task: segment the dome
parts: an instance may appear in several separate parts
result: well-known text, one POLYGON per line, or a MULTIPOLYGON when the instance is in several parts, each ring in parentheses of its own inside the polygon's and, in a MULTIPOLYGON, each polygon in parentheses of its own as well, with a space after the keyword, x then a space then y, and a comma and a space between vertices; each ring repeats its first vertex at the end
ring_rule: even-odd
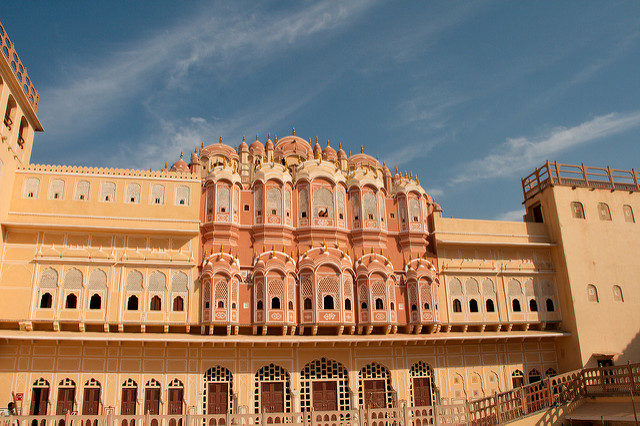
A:
POLYGON ((223 141, 221 137, 218 143, 209 145, 201 149, 200 157, 211 157, 217 155, 223 156, 229 159, 238 159, 239 157, 235 149, 221 142, 223 141))
POLYGON ((318 158, 321 156, 322 150, 318 142, 317 136, 316 138, 316 142, 313 148, 313 151, 314 157, 318 158))
POLYGON ((181 152, 180 159, 171 166, 170 171, 179 172, 189 172, 189 167, 187 163, 183 160, 183 155, 181 152))
POLYGON ((191 155, 190 162, 193 164, 198 163, 199 159, 198 155, 196 151, 194 151, 191 155))
POLYGON ((377 169, 381 169, 381 165, 379 161, 375 158, 367 154, 361 153, 353 155, 349 157, 348 162, 349 166, 357 166, 364 165, 376 168, 377 169))
POLYGON ((263 144, 259 141, 258 135, 256 135, 256 139, 249 147, 249 149, 252 154, 257 153, 264 153, 264 148, 263 144))
POLYGON ((306 159, 312 156, 312 149, 310 143, 303 139, 294 135, 290 135, 276 141, 274 153, 276 157, 283 158, 292 155, 302 156, 306 159))
POLYGON ((330 161, 336 161, 337 159, 337 154, 335 150, 330 146, 328 141, 327 140, 327 145, 322 151, 323 158, 330 161))
POLYGON ((265 148, 269 150, 273 150, 274 149, 274 145, 269 134, 268 139, 265 145, 265 148))

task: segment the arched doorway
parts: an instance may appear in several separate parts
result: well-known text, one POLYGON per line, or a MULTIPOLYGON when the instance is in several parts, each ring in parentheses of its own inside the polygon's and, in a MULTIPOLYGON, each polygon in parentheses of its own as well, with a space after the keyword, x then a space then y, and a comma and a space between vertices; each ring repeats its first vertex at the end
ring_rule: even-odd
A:
MULTIPOLYGON (((82 415, 98 415, 99 411, 100 400, 101 386, 99 382, 92 378, 85 383, 84 388, 82 411, 82 415)), ((84 423, 84 426, 90 426, 92 425, 97 426, 98 419, 94 419, 93 421, 87 419, 84 423)))
POLYGON ((429 365, 422 361, 418 361, 410 367, 410 387, 413 406, 417 407, 434 405, 435 399, 435 391, 433 370, 429 365))
POLYGON ((289 373, 283 368, 272 363, 261 368, 255 373, 255 412, 272 413, 282 413, 291 411, 290 378, 289 373))
POLYGON ((375 362, 365 366, 360 370, 358 375, 359 383, 359 406, 366 408, 389 408, 394 406, 394 392, 391 383, 391 374, 387 368, 375 362))
MULTIPOLYGON (((49 383, 45 379, 41 378, 33 383, 32 387, 32 391, 30 409, 29 415, 38 415, 43 416, 47 414, 47 410, 49 399, 49 383)), ((32 426, 37 426, 37 420, 32 420, 32 426)), ((46 420, 42 420, 42 425, 44 426, 46 420)))
MULTIPOLYGON (((208 369, 204 375, 204 382, 205 386, 204 391, 203 411, 207 414, 224 414, 232 412, 232 374, 228 369, 220 366, 216 366, 208 369)), ((213 418, 209 424, 215 424, 213 418)))
POLYGON ((348 374, 346 368, 341 364, 335 361, 322 358, 308 363, 301 372, 301 387, 300 391, 301 409, 308 412, 311 408, 316 411, 341 411, 350 409, 350 403, 348 383, 348 374))

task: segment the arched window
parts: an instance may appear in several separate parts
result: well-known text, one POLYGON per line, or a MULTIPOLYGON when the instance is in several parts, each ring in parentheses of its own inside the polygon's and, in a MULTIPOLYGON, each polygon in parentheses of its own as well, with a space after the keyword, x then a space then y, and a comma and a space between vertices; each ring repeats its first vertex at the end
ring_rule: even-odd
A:
POLYGON ((77 296, 73 293, 71 293, 67 295, 65 304, 65 308, 68 309, 76 309, 77 307, 77 296))
POLYGON ((521 308, 520 301, 517 299, 513 299, 512 302, 512 311, 515 312, 521 312, 521 308))
POLYGON ((546 310, 549 312, 554 312, 555 309, 554 306, 553 300, 549 298, 547 298, 546 301, 546 310))
POLYGON ((153 311, 160 311, 161 309, 161 301, 160 297, 156 295, 157 296, 153 296, 150 303, 150 310, 153 311))
POLYGON ((461 305, 461 303, 459 299, 454 299, 453 302, 453 312, 459 313, 462 312, 461 305))
POLYGON ((367 303, 363 301, 361 304, 361 308, 362 310, 366 310, 368 307, 367 303))
POLYGON ((333 194, 331 190, 323 187, 313 190, 313 211, 314 217, 320 217, 333 218, 334 214, 333 194))
POLYGON ((217 303, 217 308, 221 309, 224 308, 224 302, 223 300, 219 300, 217 303))
POLYGON ((127 306, 127 310, 134 311, 138 310, 138 300, 137 296, 133 295, 131 295, 128 299, 127 306))
POLYGON ((478 311, 478 304, 476 300, 475 299, 471 299, 469 302, 469 311, 475 313, 479 312, 478 311))
POLYGON ((323 309, 328 309, 326 310, 334 309, 334 300, 332 296, 330 295, 326 295, 323 299, 323 309))
POLYGON ((20 124, 19 134, 18 138, 18 142, 17 142, 20 148, 23 149, 27 136, 27 131, 29 127, 28 123, 25 117, 22 117, 20 124))
POLYGON ((487 299, 486 302, 486 311, 489 312, 495 312, 495 310, 494 301, 491 299, 487 299))
POLYGON ((352 304, 350 299, 345 299, 345 310, 350 311, 352 310, 352 304))
POLYGON ((305 310, 309 310, 312 309, 312 302, 310 298, 305 298, 303 303, 303 307, 305 310))
POLYGON ((39 188, 39 184, 40 182, 38 178, 27 178, 24 183, 23 198, 38 198, 39 188))
POLYGON ((271 309, 280 309, 281 307, 280 298, 278 297, 273 297, 271 300, 271 309))
POLYGON ((587 293, 588 301, 598 303, 599 301, 597 289, 594 285, 591 284, 587 285, 587 293))
POLYGON ((384 309, 384 305, 382 299, 380 298, 376 298, 375 301, 375 309, 377 310, 384 309))
POLYGON ((629 205, 623 205, 623 214, 625 221, 626 222, 630 223, 634 223, 636 221, 635 220, 632 207, 629 205))
POLYGON ((529 304, 529 308, 531 312, 537 312, 538 310, 538 308, 537 303, 535 299, 530 299, 529 304))
POLYGON ((17 105, 12 95, 9 95, 5 112, 4 121, 5 126, 10 130, 11 130, 16 117, 17 105))
POLYGON ((620 286, 616 285, 614 285, 613 288, 613 297, 614 301, 620 302, 624 302, 622 290, 620 286))
POLYGON ((40 308, 51 308, 52 306, 52 296, 49 292, 42 294, 40 302, 40 308))
POLYGON ((90 182, 85 180, 84 180, 77 182, 76 187, 75 200, 84 201, 88 200, 89 198, 90 182))
POLYGON ((180 312, 182 312, 184 309, 184 302, 182 297, 180 296, 176 296, 173 300, 173 311, 180 312))
POLYGON ((97 310, 101 309, 101 296, 98 294, 93 294, 90 299, 89 308, 91 310, 97 310))
POLYGON ((513 388, 515 388, 520 387, 524 385, 524 376, 521 370, 515 370, 512 374, 512 384, 513 388))
POLYGON ((188 206, 189 204, 189 187, 185 185, 178 185, 176 188, 176 204, 179 205, 183 205, 188 206))
POLYGON ((606 203, 602 202, 598 203, 598 209, 600 220, 609 221, 613 220, 612 219, 609 207, 606 203))
POLYGON ((165 191, 165 187, 162 185, 158 184, 154 184, 152 187, 151 200, 150 200, 152 204, 157 204, 159 205, 164 204, 165 191))
POLYGON ((571 209, 573 218, 581 219, 585 219, 584 211, 582 203, 578 202, 571 202, 571 209))
POLYGON ((557 374, 556 370, 552 368, 548 368, 545 373, 546 377, 551 377, 557 375, 557 374))
POLYGON ((141 189, 140 185, 136 183, 128 183, 126 189, 126 197, 125 202, 128 203, 139 203, 140 199, 140 195, 141 189))
POLYGON ((528 375, 529 381, 530 384, 535 383, 541 381, 542 378, 540 372, 536 369, 531 369, 528 375))
POLYGON ((257 304, 256 305, 256 309, 259 310, 263 310, 263 304, 262 300, 258 300, 257 304))
POLYGON ((423 306, 423 307, 425 310, 429 310, 430 308, 430 306, 428 302, 425 302, 423 306))
POLYGON ((294 306, 293 301, 289 301, 288 304, 288 308, 291 312, 292 311, 294 310, 294 306))
POLYGON ((412 304, 411 307, 411 311, 417 311, 417 306, 416 304, 412 304))

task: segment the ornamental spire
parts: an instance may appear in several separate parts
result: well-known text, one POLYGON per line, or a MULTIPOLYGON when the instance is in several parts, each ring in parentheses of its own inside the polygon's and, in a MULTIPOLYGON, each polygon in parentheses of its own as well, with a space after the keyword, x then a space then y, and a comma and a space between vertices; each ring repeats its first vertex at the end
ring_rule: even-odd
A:
POLYGON ((362 144, 361 147, 361 153, 364 153, 364 148, 362 144))
POLYGON ((296 134, 295 130, 295 126, 292 126, 292 135, 295 136, 296 134))
POLYGON ((222 136, 220 136, 219 139, 219 144, 222 144, 222 136))

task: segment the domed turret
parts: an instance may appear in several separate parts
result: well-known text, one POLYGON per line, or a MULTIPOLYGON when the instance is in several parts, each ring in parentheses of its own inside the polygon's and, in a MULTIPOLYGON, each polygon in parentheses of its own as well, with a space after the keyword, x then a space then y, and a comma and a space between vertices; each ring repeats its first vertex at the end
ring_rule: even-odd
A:
POLYGON ((329 161, 336 161, 337 159, 337 154, 335 150, 330 146, 329 141, 328 139, 327 141, 327 145, 323 150, 322 152, 323 158, 329 161))
POLYGON ((270 134, 268 134, 268 138, 266 144, 265 143, 265 148, 268 150, 272 150, 274 147, 274 145, 270 137, 270 134))
POLYGON ((316 142, 313 148, 314 158, 318 159, 321 158, 322 149, 321 148, 318 141, 318 139, 316 136, 316 142))
POLYGON ((180 158, 180 159, 172 165, 170 171, 177 172, 189 172, 189 167, 187 163, 183 160, 183 154, 181 151, 180 158))
POLYGON ((344 150, 342 149, 341 142, 339 142, 339 149, 337 153, 337 158, 340 160, 346 160, 347 158, 347 156, 344 150))
POLYGON ((263 144, 259 141, 259 137, 257 133, 256 138, 256 139, 249 147, 250 152, 254 155, 259 154, 263 154, 264 152, 264 148, 263 144))
POLYGON ((197 153, 197 148, 191 155, 191 156, 190 160, 191 164, 198 163, 199 161, 199 157, 197 153))
POLYGON ((242 141, 240 145, 239 146, 239 150, 240 152, 247 151, 249 148, 246 142, 245 141, 245 136, 243 135, 242 141))

